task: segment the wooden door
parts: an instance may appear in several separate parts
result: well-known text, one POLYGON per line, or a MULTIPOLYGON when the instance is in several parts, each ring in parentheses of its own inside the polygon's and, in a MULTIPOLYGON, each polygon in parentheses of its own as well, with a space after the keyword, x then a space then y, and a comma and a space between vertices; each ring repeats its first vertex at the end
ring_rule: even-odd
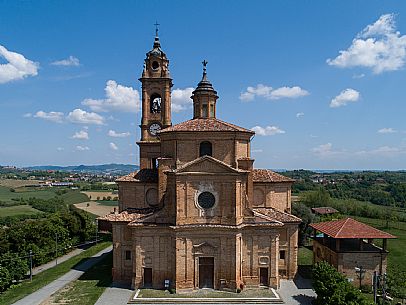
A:
POLYGON ((147 288, 152 287, 152 268, 144 268, 144 287, 147 288))
POLYGON ((214 258, 212 257, 200 257, 199 260, 199 288, 214 288, 214 258))
POLYGON ((267 286, 269 285, 268 272, 268 268, 260 268, 260 285, 263 286, 267 286))

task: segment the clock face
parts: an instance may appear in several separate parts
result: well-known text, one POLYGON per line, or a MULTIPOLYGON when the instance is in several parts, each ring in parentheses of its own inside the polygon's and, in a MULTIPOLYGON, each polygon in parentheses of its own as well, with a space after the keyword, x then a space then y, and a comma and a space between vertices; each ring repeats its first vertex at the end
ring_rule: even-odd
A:
POLYGON ((150 125, 149 128, 149 132, 153 135, 155 136, 160 129, 161 131, 161 125, 157 123, 154 123, 150 125))

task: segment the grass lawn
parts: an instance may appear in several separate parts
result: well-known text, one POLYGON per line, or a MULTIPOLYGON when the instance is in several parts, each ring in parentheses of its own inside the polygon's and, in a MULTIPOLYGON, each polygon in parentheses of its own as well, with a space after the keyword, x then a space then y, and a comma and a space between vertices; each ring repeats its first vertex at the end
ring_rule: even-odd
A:
POLYGON ((61 195, 61 198, 68 204, 73 204, 90 201, 87 195, 82 193, 78 190, 67 190, 69 191, 65 194, 61 195))
POLYGON ((169 291, 164 290, 150 289, 141 289, 138 298, 272 298, 276 297, 272 290, 265 288, 260 288, 256 289, 245 289, 241 291, 241 293, 214 290, 208 289, 210 290, 200 289, 195 292, 178 294, 170 294, 169 291))
POLYGON ((298 265, 312 265, 313 263, 313 251, 306 247, 299 247, 298 258, 298 265))
POLYGON ((16 202, 12 199, 20 199, 18 198, 27 199, 33 197, 40 199, 45 199, 45 200, 53 198, 57 196, 56 191, 60 190, 64 190, 68 191, 60 196, 67 204, 73 204, 82 202, 89 201, 89 198, 78 190, 72 190, 64 188, 45 188, 47 189, 40 188, 26 188, 24 187, 15 189, 15 192, 12 192, 9 187, 0 186, 0 201, 7 202, 16 202))
POLYGON ((0 305, 12 304, 24 297, 34 292, 58 278, 72 269, 72 268, 83 260, 88 258, 94 255, 107 247, 112 243, 108 242, 102 242, 88 249, 76 256, 60 264, 53 268, 44 271, 34 276, 32 282, 27 280, 1 294, 0 301, 0 305))
POLYGON ((19 206, 4 207, 0 207, 0 218, 4 217, 20 215, 34 215, 44 213, 40 211, 36 209, 35 209, 28 205, 17 205, 19 206))
POLYGON ((69 284, 51 297, 52 301, 52 304, 70 304, 93 305, 104 291, 111 283, 112 279, 111 275, 112 263, 112 253, 108 253, 105 258, 95 265, 81 276, 79 279, 69 284))

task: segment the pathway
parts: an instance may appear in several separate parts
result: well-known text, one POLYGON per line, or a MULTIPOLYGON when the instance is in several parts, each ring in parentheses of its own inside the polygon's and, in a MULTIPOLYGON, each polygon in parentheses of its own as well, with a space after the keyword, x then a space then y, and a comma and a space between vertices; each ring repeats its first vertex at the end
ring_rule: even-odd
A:
POLYGON ((289 305, 311 305, 311 301, 317 296, 312 288, 311 281, 307 279, 302 278, 298 273, 294 280, 281 280, 280 287, 277 291, 280 295, 284 301, 284 304, 289 305))
POLYGON ((35 292, 16 302, 14 305, 37 305, 39 304, 48 298, 54 293, 69 283, 79 278, 83 273, 89 269, 95 264, 101 260, 108 252, 112 251, 112 246, 110 246, 96 254, 82 263, 78 265, 64 275, 45 286, 35 292))
POLYGON ((106 289, 95 304, 96 305, 126 305, 129 300, 134 290, 131 290, 128 286, 124 286, 116 283, 113 283, 111 286, 106 289))

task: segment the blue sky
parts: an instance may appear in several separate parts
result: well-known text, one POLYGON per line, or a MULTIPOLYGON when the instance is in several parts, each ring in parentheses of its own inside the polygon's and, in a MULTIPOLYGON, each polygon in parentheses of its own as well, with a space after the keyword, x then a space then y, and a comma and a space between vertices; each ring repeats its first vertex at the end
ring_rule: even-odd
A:
POLYGON ((156 19, 161 24, 159 32, 162 47, 170 59, 170 68, 173 84, 173 124, 192 118, 190 91, 200 81, 203 59, 208 60, 208 76, 218 93, 217 118, 257 131, 252 143, 252 155, 256 160, 256 167, 280 169, 406 169, 406 72, 406 2, 400 1, 75 1, 0 1, 0 164, 21 166, 50 164, 59 165, 112 163, 138 163, 139 113, 140 77, 146 52, 151 49, 155 32, 154 25, 156 19))

